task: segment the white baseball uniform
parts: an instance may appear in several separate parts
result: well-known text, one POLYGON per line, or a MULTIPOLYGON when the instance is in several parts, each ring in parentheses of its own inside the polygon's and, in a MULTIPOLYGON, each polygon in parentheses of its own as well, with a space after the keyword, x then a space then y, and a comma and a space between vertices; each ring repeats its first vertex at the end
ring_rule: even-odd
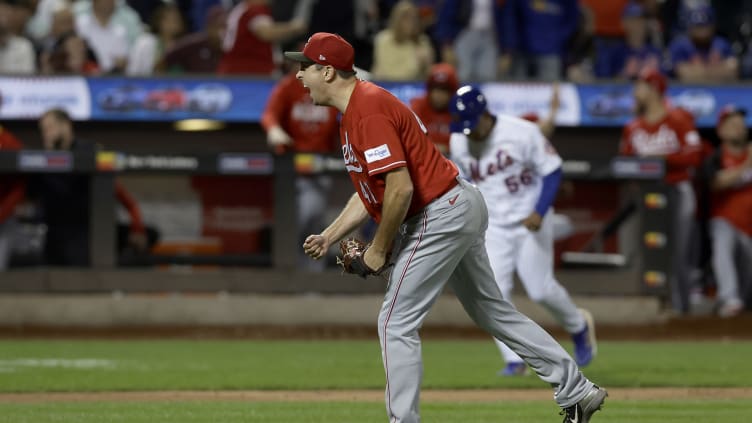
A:
MULTIPOLYGON (((450 151, 452 160, 458 165, 462 176, 476 184, 485 199, 489 212, 489 223, 486 235, 486 247, 497 283, 505 299, 510 300, 513 286, 513 274, 515 269, 530 298, 548 309, 565 330, 573 334, 585 329, 586 322, 566 291, 553 275, 553 222, 551 209, 546 213, 539 231, 533 233, 520 223, 533 212, 541 191, 543 177, 560 168, 562 163, 561 158, 535 124, 512 116, 497 116, 495 126, 485 141, 474 141, 460 133, 453 133, 450 139, 450 151)), ((506 362, 523 362, 521 358, 500 341, 496 341, 506 362)))

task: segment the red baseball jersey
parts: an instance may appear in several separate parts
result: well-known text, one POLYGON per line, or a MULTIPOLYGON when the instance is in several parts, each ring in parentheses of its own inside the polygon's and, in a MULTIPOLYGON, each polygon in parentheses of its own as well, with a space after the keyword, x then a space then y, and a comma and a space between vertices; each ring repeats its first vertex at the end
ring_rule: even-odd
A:
MULTIPOLYGON (((711 215, 714 217, 720 217, 726 219, 734 226, 748 235, 752 237, 752 172, 748 171, 743 177, 743 181, 742 185, 713 193, 711 215)), ((743 155, 737 156, 730 154, 725 148, 721 147, 720 162, 720 169, 736 168, 744 163, 749 153, 746 151, 743 155)))
POLYGON ((295 74, 291 73, 282 78, 271 93, 265 110, 260 121, 266 131, 274 126, 279 125, 290 135, 294 142, 294 150, 298 152, 323 153, 330 153, 336 150, 338 144, 338 111, 334 108, 314 105, 307 89, 296 79, 295 74))
MULTIPOLYGON (((0 175, 0 223, 4 222, 6 219, 14 214, 17 204, 24 198, 25 192, 25 183, 22 177, 14 175, 0 175)), ((23 148, 22 144, 9 132, 0 127, 0 151, 6 151, 19 150, 23 148)))
POLYGON ((413 216, 435 199, 456 185, 457 168, 439 152, 428 137, 426 128, 417 116, 404 104, 390 93, 378 86, 366 81, 358 81, 351 96, 340 127, 340 135, 346 168, 357 192, 369 213, 376 221, 380 223, 385 186, 384 173, 402 167, 408 168, 413 184, 413 194, 407 217, 413 216))
POLYGON ((448 110, 440 111, 435 110, 431 105, 427 96, 417 97, 412 99, 410 104, 412 109, 425 125, 428 130, 428 137, 436 144, 443 147, 445 152, 449 150, 449 141, 451 133, 449 126, 452 119, 451 115, 448 110))
POLYGON ((220 61, 217 72, 221 74, 246 74, 271 75, 277 68, 274 60, 272 44, 257 37, 250 28, 264 21, 272 21, 271 10, 265 5, 250 5, 245 2, 241 2, 233 8, 228 17, 228 24, 223 43, 224 54, 220 61))
POLYGON ((665 117, 657 123, 649 123, 640 117, 636 118, 624 128, 620 146, 620 155, 627 155, 657 157, 664 157, 666 162, 666 172, 665 181, 671 185, 691 178, 693 168, 698 167, 702 159, 701 139, 695 127, 692 119, 686 112, 676 109, 669 109, 665 117))

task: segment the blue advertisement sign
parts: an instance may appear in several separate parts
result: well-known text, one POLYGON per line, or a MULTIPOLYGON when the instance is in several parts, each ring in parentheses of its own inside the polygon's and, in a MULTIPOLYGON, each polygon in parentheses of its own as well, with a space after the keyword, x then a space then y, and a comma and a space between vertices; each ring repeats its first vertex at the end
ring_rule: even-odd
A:
POLYGON ((259 122, 267 100, 273 86, 273 81, 257 80, 212 79, 208 80, 188 79, 152 79, 138 78, 128 79, 94 78, 88 80, 91 96, 91 118, 96 120, 159 121, 167 121, 194 118, 206 118, 234 122, 259 122))
POLYGON ((404 103, 409 106, 411 98, 423 96, 425 93, 425 83, 405 82, 374 82, 389 91, 404 103))
MULTIPOLYGON (((114 77, 98 78, 68 77, 51 78, 23 77, 0 77, 0 119, 36 119, 46 110, 52 107, 63 107, 77 120, 148 121, 171 121, 196 118, 204 118, 232 122, 259 122, 276 80, 228 78, 118 78, 114 77)), ((555 121, 560 126, 595 126, 622 127, 634 117, 633 85, 629 83, 577 84, 564 83, 559 86, 561 107, 555 121)), ((683 107, 695 115, 697 127, 715 127, 719 110, 725 105, 731 103, 752 111, 752 85, 695 86, 672 84, 667 91, 667 100, 671 105, 683 107)), ((482 84, 492 112, 519 115, 533 111, 540 116, 547 114, 551 93, 551 85, 544 83, 526 82, 482 84)), ((425 82, 380 82, 375 82, 391 92, 407 105, 411 99, 425 94, 425 82)), ((748 125, 752 127, 752 113, 746 117, 748 125)))
MULTIPOLYGON (((669 104, 684 108, 694 115, 697 127, 714 127, 717 122, 718 113, 724 105, 732 103, 752 111, 752 99, 749 87, 739 86, 699 86, 673 85, 667 90, 666 97, 669 104)), ((578 90, 581 103, 581 111, 580 124, 586 126, 622 126, 634 118, 634 101, 632 93, 633 88, 632 84, 614 84, 612 85, 579 85, 578 90)), ((752 114, 747 119, 747 124, 752 126, 752 114)))

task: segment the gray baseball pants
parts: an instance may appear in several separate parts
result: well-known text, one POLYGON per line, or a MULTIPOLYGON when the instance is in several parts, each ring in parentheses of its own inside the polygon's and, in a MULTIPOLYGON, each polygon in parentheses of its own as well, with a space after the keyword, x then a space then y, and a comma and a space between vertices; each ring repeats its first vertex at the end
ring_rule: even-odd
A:
POLYGON ((683 181, 671 187, 669 194, 672 198, 674 206, 672 220, 673 242, 672 261, 671 265, 672 275, 670 279, 671 299, 675 311, 688 312, 690 306, 689 301, 691 286, 691 280, 690 276, 692 264, 690 259, 691 235, 695 222, 696 199, 693 187, 688 181, 683 181))
POLYGON ((723 218, 712 218, 710 224, 713 251, 712 256, 712 263, 715 277, 718 288, 718 299, 722 304, 729 303, 743 303, 740 293, 740 284, 744 283, 743 277, 752 277, 749 271, 752 267, 750 263, 752 259, 752 237, 736 228, 723 218), (742 258, 737 262, 736 257, 742 258))
POLYGON ((580 401, 594 385, 584 377, 571 357, 550 335, 534 322, 516 310, 512 304, 503 299, 494 277, 485 248, 485 236, 488 220, 488 214, 484 200, 477 188, 461 180, 458 185, 431 203, 401 226, 393 254, 395 264, 390 276, 386 294, 379 316, 379 334, 386 377, 386 410, 391 423, 419 423, 419 394, 423 371, 419 330, 429 310, 441 293, 447 281, 469 315, 477 325, 502 341, 521 357, 540 377, 554 387, 554 398, 560 407, 566 408, 580 401))

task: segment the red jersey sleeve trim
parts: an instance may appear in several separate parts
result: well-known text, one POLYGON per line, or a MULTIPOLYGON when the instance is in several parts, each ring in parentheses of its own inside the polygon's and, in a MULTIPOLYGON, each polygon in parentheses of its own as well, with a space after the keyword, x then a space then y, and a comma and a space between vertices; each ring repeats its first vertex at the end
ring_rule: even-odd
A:
POLYGON ((381 167, 369 170, 368 173, 370 175, 378 174, 390 169, 400 167, 406 167, 407 163, 405 160, 400 160, 402 161, 397 161, 381 167))

